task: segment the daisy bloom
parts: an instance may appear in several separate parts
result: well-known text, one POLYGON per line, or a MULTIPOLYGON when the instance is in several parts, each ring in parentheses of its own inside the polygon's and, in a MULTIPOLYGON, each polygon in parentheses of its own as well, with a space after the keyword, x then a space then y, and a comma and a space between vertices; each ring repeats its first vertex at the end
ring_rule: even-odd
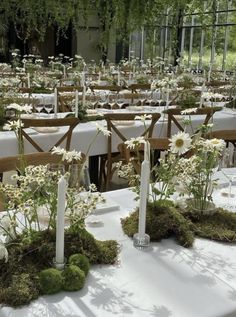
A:
POLYGON ((178 132, 177 134, 173 135, 171 139, 169 140, 171 141, 170 146, 170 150, 173 154, 174 153, 181 155, 187 152, 189 149, 191 145, 191 139, 189 134, 184 132, 178 132))
POLYGON ((181 111, 181 114, 184 115, 188 114, 195 113, 197 112, 198 108, 188 108, 190 109, 185 109, 181 111))
POLYGON ((131 138, 130 140, 125 141, 125 143, 127 146, 127 148, 134 149, 138 146, 143 143, 144 145, 145 141, 145 140, 143 136, 135 138, 131 138))
POLYGON ((135 120, 139 120, 143 122, 145 122, 145 120, 149 120, 152 119, 152 115, 150 113, 149 115, 145 114, 140 116, 135 116, 134 120, 135 118, 135 120))
POLYGON ((19 128, 24 126, 22 122, 19 120, 15 121, 8 121, 8 123, 3 126, 3 130, 10 130, 8 131, 14 130, 18 130, 19 128))
POLYGON ((107 128, 97 123, 95 123, 96 127, 97 127, 97 131, 100 132, 101 132, 105 135, 103 136, 110 136, 111 135, 111 131, 108 131, 107 128))
POLYGON ((209 139, 205 141, 207 147, 209 146, 210 149, 214 149, 220 152, 225 148, 225 141, 221 139, 213 138, 214 139, 209 139))

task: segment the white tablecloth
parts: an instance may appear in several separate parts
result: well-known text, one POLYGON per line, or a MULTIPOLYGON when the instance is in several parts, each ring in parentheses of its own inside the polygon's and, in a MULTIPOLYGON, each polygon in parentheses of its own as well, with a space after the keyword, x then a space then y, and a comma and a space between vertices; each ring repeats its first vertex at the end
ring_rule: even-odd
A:
POLYGON ((116 239, 121 245, 118 264, 114 265, 102 265, 92 266, 84 288, 78 292, 64 292, 51 296, 44 296, 33 302, 28 306, 17 309, 0 308, 0 317, 109 317, 113 316, 122 317, 128 316, 141 317, 236 317, 236 246, 231 244, 224 244, 202 239, 196 239, 192 248, 186 249, 176 244, 174 240, 168 239, 158 243, 151 243, 151 248, 146 251, 141 251, 134 248, 132 240, 123 233, 120 222, 120 218, 128 215, 135 205, 133 198, 134 194, 128 190, 119 190, 105 194, 120 206, 120 210, 116 210, 97 215, 97 220, 102 220, 102 226, 87 228, 99 239, 116 239))
MULTIPOLYGON (((86 153, 89 145, 92 141, 97 131, 94 122, 80 123, 74 130, 71 142, 71 149, 79 150, 86 153)), ((10 131, 3 132, 0 132, 0 157, 13 155, 17 155, 17 141, 14 132, 10 131)), ((227 129, 236 129, 236 115, 222 111, 216 113, 214 116, 214 130, 227 129)), ((63 127, 57 132, 48 134, 42 133, 38 133, 32 129, 30 132, 37 142, 42 146, 45 151, 49 150, 54 143, 58 140, 65 130, 63 127)), ((101 132, 90 150, 89 155, 98 155, 107 153, 107 139, 101 132)), ((144 128, 143 123, 139 121, 135 121, 134 125, 121 127, 127 138, 138 136, 143 132, 144 128)), ((166 136, 167 121, 163 121, 159 120, 156 125, 154 130, 153 137, 166 136)), ((122 142, 114 133, 113 138, 113 147, 112 145, 113 152, 117 152, 117 145, 122 142)), ((202 116, 193 116, 193 123, 195 127, 202 123, 202 116)), ((25 147, 26 154, 35 151, 30 144, 26 140, 25 147)), ((172 133, 176 132, 177 130, 176 126, 173 126, 172 133)), ((98 123, 105 125, 105 121, 98 121, 98 123)))

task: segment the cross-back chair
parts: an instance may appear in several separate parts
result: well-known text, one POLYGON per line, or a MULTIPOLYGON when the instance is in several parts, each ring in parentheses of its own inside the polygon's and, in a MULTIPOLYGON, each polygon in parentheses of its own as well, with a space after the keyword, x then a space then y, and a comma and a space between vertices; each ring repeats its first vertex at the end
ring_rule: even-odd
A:
POLYGON ((21 127, 20 135, 22 136, 22 140, 23 142, 25 138, 38 152, 44 152, 43 148, 42 148, 28 132, 26 129, 29 128, 40 128, 47 127, 45 128, 52 127, 67 127, 67 130, 63 133, 64 134, 59 136, 59 138, 55 143, 50 149, 49 152, 51 151, 54 146, 60 146, 64 141, 66 142, 65 147, 66 151, 70 150, 70 147, 73 129, 77 126, 79 122, 79 118, 60 118, 46 119, 42 118, 44 119, 22 119, 23 127, 21 127))
MULTIPOLYGON (((141 160, 142 156, 140 154, 138 159, 136 156, 136 152, 127 147, 128 146, 124 143, 120 143, 118 146, 121 156, 124 159, 126 163, 132 163, 135 173, 140 174, 141 172, 141 160)), ((154 157, 156 153, 156 152, 167 151, 169 148, 170 140, 166 138, 148 138, 147 140, 150 144, 150 148, 155 151, 154 152, 154 157)), ((142 142, 138 147, 137 151, 144 151, 144 145, 142 142)), ((155 157, 152 158, 153 163, 155 163, 155 157)))
MULTIPOLYGON (((61 87, 57 87, 57 92, 58 110, 60 112, 70 112, 71 110, 71 106, 72 102, 75 98, 75 95, 76 91, 81 92, 83 92, 83 87, 79 86, 65 86, 61 87)), ((82 98, 82 96, 78 96, 81 98, 82 98)))
MULTIPOLYGON (((176 108, 174 109, 169 109, 165 110, 165 112, 168 116, 167 131, 167 137, 170 138, 172 134, 173 123, 180 131, 185 131, 183 123, 179 119, 178 117, 181 116, 181 111, 182 113, 183 109, 176 108)), ((215 113, 216 112, 221 110, 221 107, 207 107, 205 108, 198 108, 197 111, 190 114, 192 116, 197 116, 195 115, 202 116, 203 118, 202 125, 207 125, 215 113)))
MULTIPOLYGON (((120 152, 112 153, 112 141, 116 134, 119 138, 123 142, 127 141, 127 137, 124 128, 126 122, 135 120, 135 116, 140 116, 140 114, 144 115, 144 113, 108 113, 103 115, 107 123, 107 129, 112 133, 108 136, 107 145, 107 154, 105 157, 105 163, 103 160, 103 164, 100 168, 100 178, 104 177, 104 173, 102 176, 101 172, 104 171, 106 161, 106 189, 109 189, 113 173, 116 170, 112 168, 113 163, 117 162, 121 159, 120 152), (122 128, 122 122, 124 122, 124 126, 122 128)), ((141 135, 139 134, 135 136, 143 136, 151 138, 153 133, 154 127, 156 123, 159 119, 161 115, 158 113, 151 113, 145 112, 145 114, 151 116, 150 123, 146 125, 142 131, 141 135)))
MULTIPOLYGON (((35 166, 51 164, 58 164, 56 165, 62 164, 62 155, 57 155, 50 152, 42 152, 38 153, 34 153, 26 154, 24 156, 24 162, 25 166, 29 166, 31 165, 35 166)), ((4 157, 0 158, 0 182, 4 181, 3 180, 3 174, 7 172, 15 171, 18 172, 21 170, 22 164, 22 156, 20 155, 15 155, 17 156, 12 156, 4 157)), ((0 195, 0 211, 4 211, 4 204, 2 200, 2 197, 0 195)), ((80 162, 84 163, 85 159, 85 156, 82 152, 81 155, 82 158, 80 162)), ((66 163, 65 164, 65 170, 67 170, 70 164, 66 163)))

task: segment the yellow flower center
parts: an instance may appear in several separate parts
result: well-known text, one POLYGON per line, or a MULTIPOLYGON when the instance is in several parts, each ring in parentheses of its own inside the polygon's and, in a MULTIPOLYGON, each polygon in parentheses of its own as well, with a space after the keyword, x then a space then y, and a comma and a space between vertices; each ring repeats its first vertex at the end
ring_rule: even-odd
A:
POLYGON ((181 139, 177 139, 175 143, 177 147, 182 147, 184 145, 184 141, 181 139))
POLYGON ((212 139, 211 142, 213 144, 219 144, 220 143, 219 140, 215 139, 212 139))

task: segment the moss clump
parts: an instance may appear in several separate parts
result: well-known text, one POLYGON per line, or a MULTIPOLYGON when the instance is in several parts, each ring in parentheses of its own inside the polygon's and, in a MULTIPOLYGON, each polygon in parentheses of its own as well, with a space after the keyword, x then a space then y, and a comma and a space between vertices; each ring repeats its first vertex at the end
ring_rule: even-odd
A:
MULTIPOLYGON (((197 236, 204 238, 212 239, 217 241, 228 242, 236 242, 236 214, 219 208, 215 214, 209 215, 204 215, 200 217, 191 220, 194 222, 194 231, 197 236)), ((189 216, 191 217, 191 213, 189 216)))
POLYGON ((75 265, 79 267, 85 274, 86 275, 88 274, 90 265, 89 262, 88 258, 84 255, 82 254, 73 254, 75 255, 71 255, 68 262, 69 262, 70 265, 75 265))
MULTIPOLYGON (((146 232, 149 234, 152 241, 159 241, 164 238, 167 238, 175 234, 177 240, 182 246, 187 247, 192 246, 194 240, 194 236, 191 230, 191 223, 181 214, 174 207, 170 207, 169 204, 160 205, 158 204, 149 204, 148 206, 146 220, 146 232)), ((138 209, 128 217, 122 220, 122 226, 124 231, 127 235, 131 237, 137 232, 138 228, 138 209)))
POLYGON ((0 299, 1 303, 15 307, 18 306, 28 304, 39 296, 38 281, 37 277, 33 275, 25 273, 21 273, 23 274, 19 274, 13 275, 11 283, 7 288, 1 288, 0 291, 0 299))
POLYGON ((60 271, 54 268, 48 268, 50 269, 46 269, 40 272, 39 277, 40 287, 42 294, 54 294, 59 292, 62 288, 63 280, 62 275, 60 271))
POLYGON ((70 265, 66 267, 62 273, 63 283, 63 289, 66 291, 77 291, 84 287, 85 279, 85 274, 78 266, 74 265, 70 265))
MULTIPOLYGON (((179 244, 185 247, 191 247, 194 241, 194 236, 196 235, 203 238, 206 238, 218 241, 231 242, 236 242, 236 214, 227 211, 220 208, 219 207, 213 215, 200 215, 195 213, 191 210, 183 211, 168 203, 154 202, 156 203, 149 203, 148 205, 146 221, 146 232, 149 234, 152 241, 159 241, 164 238, 167 238, 174 235, 179 244)), ((125 233, 131 237, 138 231, 138 209, 127 218, 122 219, 122 226, 125 233)))

